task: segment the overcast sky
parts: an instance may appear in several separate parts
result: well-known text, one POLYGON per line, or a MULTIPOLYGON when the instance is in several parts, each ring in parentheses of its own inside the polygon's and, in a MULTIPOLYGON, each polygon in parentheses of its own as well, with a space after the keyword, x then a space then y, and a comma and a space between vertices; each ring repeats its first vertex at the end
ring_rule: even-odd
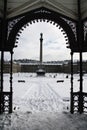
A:
MULTIPOLYGON (((28 59, 39 60, 40 46, 40 33, 43 33, 43 61, 52 61, 65 60, 70 59, 70 49, 67 49, 66 46, 66 42, 64 36, 61 31, 62 30, 60 30, 54 25, 49 23, 40 22, 30 25, 26 28, 24 30, 21 34, 18 42, 18 47, 14 49, 14 59, 26 59, 24 58, 28 59)), ((9 57, 6 53, 5 59, 9 59, 9 57)), ((78 59, 78 55, 75 55, 75 58, 78 59)))

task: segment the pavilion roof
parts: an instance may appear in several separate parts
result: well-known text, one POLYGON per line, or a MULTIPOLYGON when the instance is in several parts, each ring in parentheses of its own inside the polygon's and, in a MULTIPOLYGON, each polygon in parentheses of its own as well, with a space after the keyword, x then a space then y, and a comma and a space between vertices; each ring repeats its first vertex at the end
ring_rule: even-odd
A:
MULTIPOLYGON (((66 16, 74 20, 78 20, 78 0, 7 0, 7 12, 6 17, 7 19, 20 15, 24 13, 26 13, 34 9, 40 8, 41 7, 45 7, 53 11, 55 11, 62 15, 66 16)), ((85 19, 87 16, 87 0, 80 0, 81 2, 81 15, 82 19, 85 19)), ((0 17, 3 17, 3 10, 4 0, 0 0, 0 17)))

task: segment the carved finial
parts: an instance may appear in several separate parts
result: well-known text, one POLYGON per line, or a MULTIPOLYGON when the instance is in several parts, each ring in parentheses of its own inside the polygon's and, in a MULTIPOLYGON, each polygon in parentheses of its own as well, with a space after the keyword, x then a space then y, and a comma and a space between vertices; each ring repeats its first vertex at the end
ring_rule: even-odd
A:
POLYGON ((40 39, 42 42, 43 38, 43 33, 40 33, 40 39))
POLYGON ((43 33, 40 33, 40 34, 42 40, 43 34, 43 33))

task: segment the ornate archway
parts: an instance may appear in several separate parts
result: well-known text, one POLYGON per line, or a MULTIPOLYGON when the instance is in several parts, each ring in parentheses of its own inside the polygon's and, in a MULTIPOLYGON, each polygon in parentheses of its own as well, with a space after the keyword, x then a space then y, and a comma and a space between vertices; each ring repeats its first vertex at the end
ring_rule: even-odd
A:
MULTIPOLYGON (((63 18, 59 16, 55 12, 51 12, 49 9, 49 11, 45 8, 41 8, 37 10, 35 10, 33 11, 28 14, 19 20, 18 21, 13 27, 11 31, 9 33, 8 41, 8 45, 13 46, 14 48, 15 44, 16 40, 17 42, 19 35, 20 37, 20 34, 23 30, 22 26, 23 27, 29 26, 28 25, 33 23, 38 22, 38 20, 45 22, 50 22, 52 25, 52 22, 55 26, 55 23, 57 27, 62 28, 62 32, 63 30, 65 35, 66 33, 65 37, 69 39, 66 39, 69 41, 67 41, 69 45, 70 50, 71 48, 72 50, 74 45, 76 48, 76 43, 75 34, 74 36, 75 30, 74 30, 75 28, 73 26, 74 26, 72 22, 71 25, 72 23, 73 30, 71 28, 67 23, 64 18, 63 18)), ((70 20, 69 22, 71 22, 70 20)), ((13 22, 14 24, 14 21, 13 22)))

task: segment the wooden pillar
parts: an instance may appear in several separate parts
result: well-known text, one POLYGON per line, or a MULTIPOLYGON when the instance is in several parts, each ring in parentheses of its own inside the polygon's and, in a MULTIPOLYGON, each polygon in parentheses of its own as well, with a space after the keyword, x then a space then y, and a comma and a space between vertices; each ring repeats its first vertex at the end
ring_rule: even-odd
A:
POLYGON ((83 113, 83 75, 82 62, 83 64, 82 57, 82 50, 83 52, 82 47, 84 40, 84 34, 83 23, 81 17, 81 0, 78 0, 78 39, 79 49, 80 53, 79 51, 80 63, 80 85, 79 98, 79 112, 80 114, 83 113))
POLYGON ((3 3, 4 3, 3 10, 4 13, 3 14, 2 23, 1 21, 2 26, 1 35, 2 35, 1 40, 1 45, 2 49, 1 54, 1 92, 3 92, 3 70, 4 56, 4 50, 5 52, 4 48, 6 40, 7 33, 6 22, 6 14, 7 4, 7 0, 4 0, 3 3))
POLYGON ((4 64, 4 51, 1 51, 1 87, 0 92, 3 92, 3 76, 4 64))
POLYGON ((80 85, 79 98, 79 112, 80 114, 83 113, 83 74, 82 70, 83 72, 82 65, 82 52, 80 52, 80 85))
POLYGON ((13 71, 12 73, 13 67, 13 51, 11 51, 10 54, 11 54, 10 67, 10 91, 9 104, 9 113, 12 113, 12 111, 13 101, 12 103, 13 96, 12 83, 13 75, 12 77, 13 71))
POLYGON ((74 104, 73 91, 73 52, 71 52, 71 98, 70 107, 70 111, 73 115, 74 111, 74 104))
POLYGON ((1 45, 2 49, 1 54, 1 83, 0 96, 0 114, 3 113, 4 109, 4 105, 2 104, 4 104, 3 97, 3 77, 4 63, 4 50, 5 52, 4 48, 5 44, 7 39, 6 40, 7 36, 7 26, 6 28, 7 25, 6 20, 6 16, 7 4, 7 0, 3 0, 3 16, 1 22, 2 26, 1 33, 1 45))
POLYGON ((11 54, 10 67, 10 92, 12 92, 12 83, 13 75, 12 77, 13 71, 12 73, 13 67, 13 51, 11 51, 10 54, 11 54))
POLYGON ((4 110, 4 106, 3 97, 3 76, 4 64, 4 51, 1 51, 1 84, 0 97, 0 114, 2 114, 4 110))

